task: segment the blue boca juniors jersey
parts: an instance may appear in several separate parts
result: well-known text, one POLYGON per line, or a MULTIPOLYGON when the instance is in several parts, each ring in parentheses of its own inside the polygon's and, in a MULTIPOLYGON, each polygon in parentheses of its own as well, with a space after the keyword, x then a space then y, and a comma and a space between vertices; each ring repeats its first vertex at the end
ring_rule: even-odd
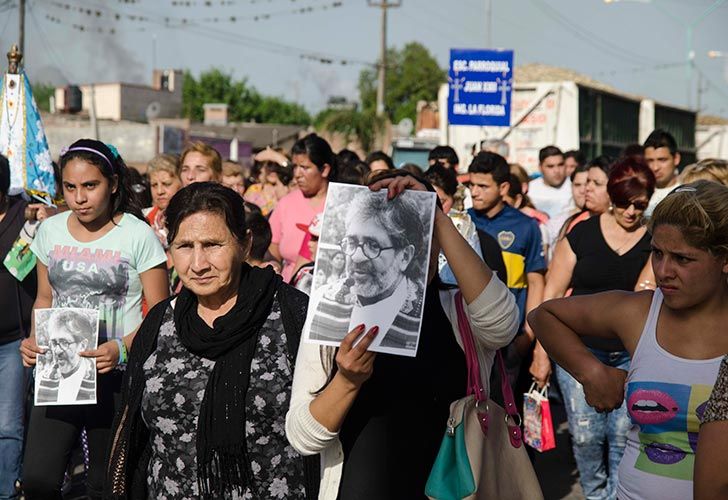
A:
POLYGON ((536 221, 517 210, 507 205, 501 211, 492 218, 487 217, 484 213, 480 213, 471 208, 468 212, 478 229, 484 231, 497 240, 501 248, 507 272, 507 285, 515 297, 519 309, 521 326, 525 322, 527 287, 527 273, 543 271, 546 267, 543 251, 541 234, 536 221))

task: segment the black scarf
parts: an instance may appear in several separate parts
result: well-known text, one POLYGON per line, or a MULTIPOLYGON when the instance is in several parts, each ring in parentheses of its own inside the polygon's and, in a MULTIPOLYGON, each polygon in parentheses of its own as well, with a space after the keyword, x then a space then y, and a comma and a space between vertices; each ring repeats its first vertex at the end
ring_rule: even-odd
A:
POLYGON ((257 344, 258 334, 270 312, 275 295, 282 281, 280 277, 269 267, 263 269, 243 264, 236 303, 228 313, 216 319, 211 329, 197 314, 198 301, 194 294, 184 287, 179 295, 174 310, 174 317, 177 335, 184 346, 194 354, 216 362, 208 381, 198 417, 196 446, 197 452, 198 483, 202 495, 217 495, 237 488, 242 495, 252 476, 248 459, 245 433, 246 421, 246 397, 249 385, 250 368, 257 344))

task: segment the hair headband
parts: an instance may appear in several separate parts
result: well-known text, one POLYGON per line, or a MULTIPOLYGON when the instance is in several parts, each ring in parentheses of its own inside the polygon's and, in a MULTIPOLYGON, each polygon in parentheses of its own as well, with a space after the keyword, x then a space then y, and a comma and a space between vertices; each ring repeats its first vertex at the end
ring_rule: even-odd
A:
POLYGON ((76 146, 69 148, 64 148, 61 152, 61 156, 65 156, 67 153, 75 151, 83 151, 90 152, 104 159, 104 160, 110 168, 112 173, 114 172, 114 166, 110 159, 106 155, 99 151, 93 148, 85 146, 76 146))

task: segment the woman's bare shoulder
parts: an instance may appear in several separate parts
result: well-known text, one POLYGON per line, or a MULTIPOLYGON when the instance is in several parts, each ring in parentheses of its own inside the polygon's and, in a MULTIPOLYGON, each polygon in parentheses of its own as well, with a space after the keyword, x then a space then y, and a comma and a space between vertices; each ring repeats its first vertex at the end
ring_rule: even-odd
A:
POLYGON ((613 304, 607 306, 615 326, 615 329, 625 347, 630 353, 634 353, 647 320, 654 293, 655 292, 651 290, 636 292, 616 292, 613 304))

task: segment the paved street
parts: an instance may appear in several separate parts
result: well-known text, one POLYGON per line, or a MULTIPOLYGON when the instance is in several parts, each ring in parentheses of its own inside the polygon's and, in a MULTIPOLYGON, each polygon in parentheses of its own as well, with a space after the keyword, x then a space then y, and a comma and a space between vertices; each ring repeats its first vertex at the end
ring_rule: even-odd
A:
POLYGON ((546 500, 583 500, 584 498, 578 479, 578 474, 571 450, 571 446, 564 408, 562 404, 555 404, 552 400, 551 407, 555 429, 557 445, 555 449, 542 454, 536 453, 534 464, 535 469, 543 490, 544 495, 546 500))

